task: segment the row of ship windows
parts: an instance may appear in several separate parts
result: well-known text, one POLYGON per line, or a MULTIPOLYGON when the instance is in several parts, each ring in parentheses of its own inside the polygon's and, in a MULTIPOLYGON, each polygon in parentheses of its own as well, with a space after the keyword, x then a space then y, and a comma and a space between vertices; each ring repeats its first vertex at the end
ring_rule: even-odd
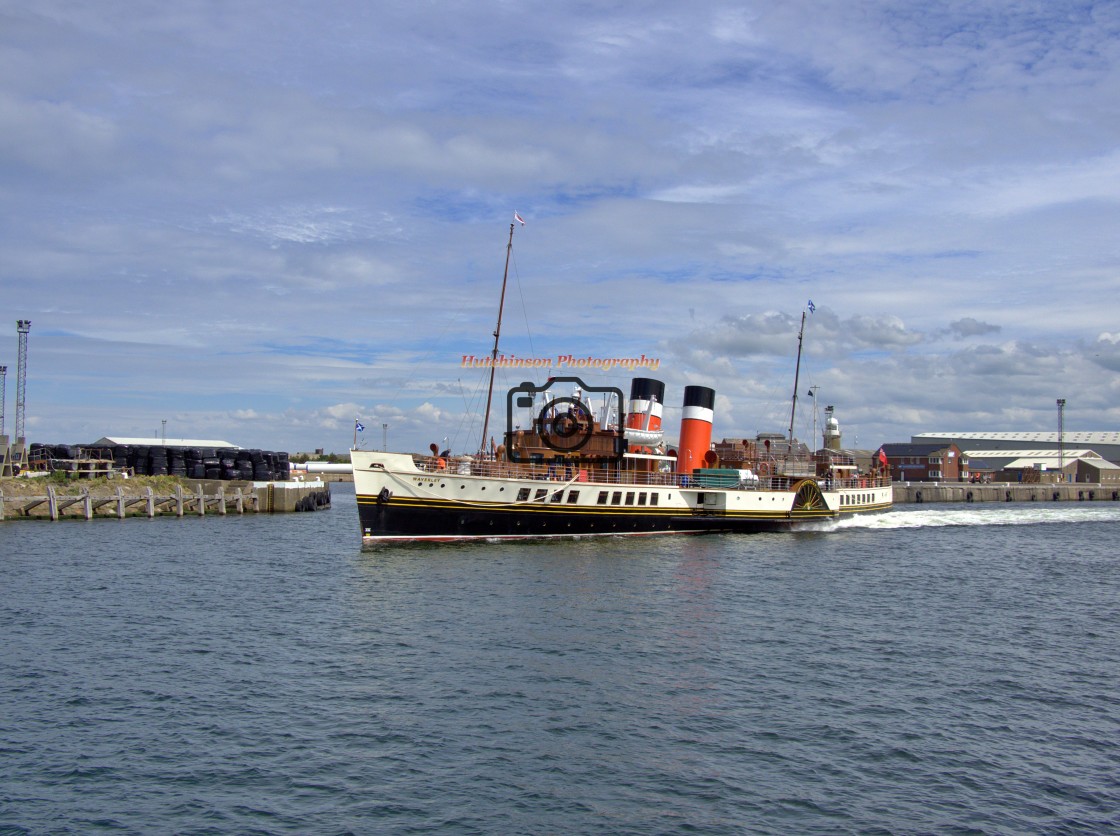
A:
POLYGON ((869 504, 873 502, 873 496, 870 494, 850 495, 841 495, 841 505, 847 504, 849 505, 860 504, 869 504))
MULTIPOLYGON (((597 498, 597 505, 620 505, 657 506, 659 502, 659 492, 612 491, 600 491, 597 498)), ((524 502, 529 501, 532 488, 521 488, 517 496, 517 502, 524 502)), ((542 501, 549 493, 549 489, 543 488, 537 488, 533 497, 533 501, 542 501)), ((577 503, 580 490, 568 490, 566 500, 569 505, 577 503)), ((560 503, 564 501, 564 491, 560 490, 552 493, 549 501, 553 503, 560 503)))

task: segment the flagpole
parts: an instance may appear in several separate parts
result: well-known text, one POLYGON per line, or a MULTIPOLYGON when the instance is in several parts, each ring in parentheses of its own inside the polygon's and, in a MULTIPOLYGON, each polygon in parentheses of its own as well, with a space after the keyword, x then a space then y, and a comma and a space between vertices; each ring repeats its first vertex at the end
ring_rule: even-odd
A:
POLYGON ((354 424, 353 445, 352 449, 357 449, 357 429, 359 421, 356 417, 354 424))

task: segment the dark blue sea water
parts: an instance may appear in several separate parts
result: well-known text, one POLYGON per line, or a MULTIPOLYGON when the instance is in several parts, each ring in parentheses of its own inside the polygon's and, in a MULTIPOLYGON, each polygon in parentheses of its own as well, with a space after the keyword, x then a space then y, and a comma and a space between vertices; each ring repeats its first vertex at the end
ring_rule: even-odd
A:
POLYGON ((698 833, 1101 833, 1120 830, 1120 504, 912 506, 878 517, 805 533, 361 550, 352 489, 340 486, 331 511, 299 515, 0 523, 0 833, 698 833))

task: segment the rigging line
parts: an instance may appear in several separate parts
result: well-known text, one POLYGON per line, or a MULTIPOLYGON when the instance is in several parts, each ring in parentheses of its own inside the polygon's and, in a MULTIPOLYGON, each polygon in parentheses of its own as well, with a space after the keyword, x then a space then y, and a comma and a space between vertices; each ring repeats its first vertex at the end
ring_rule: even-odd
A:
MULTIPOLYGON (((496 381, 499 391, 508 391, 511 385, 509 374, 506 368, 500 368, 496 370, 496 381)), ((493 439, 496 433, 499 438, 495 439, 496 444, 505 444, 505 428, 500 420, 490 427, 489 437, 493 439)), ((485 439, 481 439, 483 448, 489 449, 489 438, 485 439)))
POLYGON ((417 370, 426 364, 434 354, 441 343, 452 323, 451 318, 441 317, 443 324, 442 328, 435 340, 427 341, 429 349, 409 366, 402 381, 394 391, 394 400, 403 398, 403 393, 407 384, 415 380, 417 370))
MULTIPOLYGON (((476 391, 477 404, 469 418, 469 422, 466 434, 466 444, 470 445, 470 440, 476 432, 479 433, 480 444, 478 450, 482 451, 486 449, 487 442, 482 437, 484 426, 490 423, 484 420, 484 403, 492 400, 493 389, 496 384, 495 378, 503 372, 495 368, 490 370, 492 377, 488 380, 484 378, 479 379, 476 391)), ((496 382, 500 384, 500 379, 496 382)), ((496 427, 497 422, 493 422, 496 427)))
POLYGON ((464 406, 464 413, 470 412, 471 407, 467 397, 466 393, 463 387, 461 377, 457 377, 457 382, 459 389, 460 397, 462 398, 464 406))
POLYGON ((458 379, 461 395, 464 401, 464 411, 455 430, 450 437, 450 443, 453 447, 460 435, 469 439, 473 434, 476 420, 481 407, 475 405, 475 398, 481 400, 481 394, 485 381, 485 375, 478 380, 472 399, 468 400, 462 386, 461 378, 458 379))
POLYGON ((517 265, 516 254, 513 254, 513 266, 515 278, 517 285, 522 306, 523 315, 525 322, 526 334, 530 347, 530 356, 535 356, 536 353, 532 338, 523 289, 520 279, 517 265))
POLYGON ((457 377, 456 381, 458 385, 460 396, 463 402, 463 408, 456 428, 450 435, 448 444, 450 449, 454 449, 460 434, 464 433, 463 424, 469 420, 473 420, 470 417, 473 413, 474 408, 463 387, 461 377, 457 377))

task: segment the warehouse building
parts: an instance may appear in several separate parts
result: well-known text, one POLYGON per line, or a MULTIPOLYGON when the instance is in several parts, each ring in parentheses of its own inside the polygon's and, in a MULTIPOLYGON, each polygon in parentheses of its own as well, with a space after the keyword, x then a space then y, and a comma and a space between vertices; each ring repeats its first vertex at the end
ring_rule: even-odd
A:
POLYGON ((1059 445, 1056 433, 959 433, 952 436, 924 433, 911 437, 920 441, 884 444, 881 448, 890 468, 893 480, 904 482, 950 482, 1083 483, 1120 486, 1120 461, 1111 461, 1109 454, 1120 460, 1120 433, 1068 433, 1063 436, 1064 444, 1059 445), (1104 450, 1072 446, 1071 441, 1076 440, 1097 442, 1104 450), (976 442, 975 446, 963 446, 970 441, 976 442))
POLYGON ((1090 450, 1114 464, 1120 464, 1120 432, 1110 431, 1066 431, 1061 434, 1054 432, 957 432, 951 433, 935 432, 919 433, 911 437, 911 442, 917 444, 937 444, 943 446, 953 442, 960 450, 992 451, 1052 451, 1057 453, 1061 450, 1090 450))
POLYGON ((1073 482, 1120 486, 1120 466, 1107 460, 1093 450, 1085 449, 1041 450, 968 450, 962 451, 962 466, 967 473, 966 482, 1007 482, 1040 483, 1073 482))

